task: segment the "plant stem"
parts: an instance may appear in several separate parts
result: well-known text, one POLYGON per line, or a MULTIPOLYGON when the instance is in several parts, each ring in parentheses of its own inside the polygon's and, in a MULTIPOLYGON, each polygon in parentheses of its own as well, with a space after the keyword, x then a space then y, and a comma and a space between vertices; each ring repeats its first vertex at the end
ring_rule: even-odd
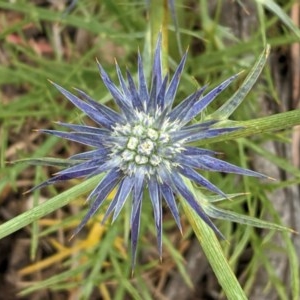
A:
MULTIPOLYGON (((227 299, 232 300, 247 300, 247 297, 244 292, 232 270, 225 256, 218 240, 215 234, 209 227, 197 214, 184 199, 180 197, 180 201, 183 208, 184 212, 188 219, 206 256, 214 272, 223 291, 226 295, 227 299)), ((185 183, 193 193, 193 187, 189 180, 185 179, 185 183)))
MULTIPOLYGON (((222 141, 232 140, 257 134, 287 129, 300 124, 300 110, 294 110, 269 116, 251 120, 247 121, 242 121, 234 122, 230 123, 235 126, 240 126, 241 128, 235 131, 228 133, 223 134, 219 136, 207 139, 204 139, 198 142, 197 141, 197 145, 209 144, 222 141)), ((228 124, 225 125, 228 127, 228 124)))
POLYGON ((99 181, 102 175, 98 175, 87 180, 60 194, 45 202, 40 204, 29 210, 23 213, 0 225, 0 239, 26 226, 48 214, 66 205, 70 202, 82 195, 90 191, 99 181))

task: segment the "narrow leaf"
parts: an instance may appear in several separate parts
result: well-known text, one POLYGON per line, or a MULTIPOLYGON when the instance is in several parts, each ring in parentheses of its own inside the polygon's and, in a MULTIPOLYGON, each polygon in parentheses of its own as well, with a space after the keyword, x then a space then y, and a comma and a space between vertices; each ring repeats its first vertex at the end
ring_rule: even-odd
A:
POLYGON ((246 215, 239 214, 231 211, 221 209, 216 207, 212 205, 203 205, 203 208, 208 215, 213 218, 221 219, 229 221, 261 228, 278 230, 294 232, 293 230, 284 226, 270 222, 246 215))
POLYGON ((242 102, 253 86, 257 80, 265 64, 267 59, 270 52, 270 47, 271 46, 267 45, 248 75, 242 85, 234 94, 230 99, 217 110, 208 117, 210 119, 227 119, 236 109, 242 102))

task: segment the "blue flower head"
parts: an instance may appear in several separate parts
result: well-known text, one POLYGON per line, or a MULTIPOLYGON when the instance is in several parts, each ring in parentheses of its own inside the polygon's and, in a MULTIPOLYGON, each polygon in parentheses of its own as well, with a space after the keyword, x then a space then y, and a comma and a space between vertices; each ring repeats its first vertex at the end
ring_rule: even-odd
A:
POLYGON ((136 85, 131 74, 127 71, 127 80, 125 80, 117 63, 116 68, 120 86, 115 85, 99 63, 98 64, 101 78, 119 108, 118 112, 95 101, 82 91, 78 90, 79 98, 57 84, 52 83, 63 95, 97 124, 95 127, 83 125, 58 123, 71 131, 41 130, 43 132, 90 146, 92 150, 77 154, 69 158, 69 167, 59 172, 55 176, 35 188, 40 188, 60 181, 95 176, 103 172, 104 176, 88 197, 90 205, 88 212, 73 234, 78 233, 98 210, 104 202, 111 191, 116 188, 116 193, 109 205, 104 217, 104 222, 112 213, 112 222, 117 218, 127 200, 131 202, 131 235, 132 261, 134 265, 139 231, 142 205, 144 197, 150 198, 153 208, 155 224, 157 232, 157 242, 160 255, 162 250, 162 201, 166 202, 180 230, 181 230, 180 219, 176 201, 176 195, 183 197, 192 208, 213 230, 216 234, 222 237, 221 233, 212 222, 195 197, 184 182, 183 176, 214 193, 226 198, 225 194, 217 187, 201 175, 197 170, 204 170, 238 174, 251 176, 264 177, 259 173, 241 168, 216 158, 216 153, 210 150, 194 147, 190 143, 203 139, 215 137, 238 129, 238 127, 230 127, 220 128, 216 127, 218 120, 208 119, 201 122, 191 124, 192 120, 203 110, 235 79, 237 75, 231 77, 209 92, 204 94, 205 88, 201 88, 173 107, 174 100, 186 59, 186 53, 182 59, 170 81, 162 73, 161 50, 161 36, 159 36, 155 52, 150 89, 145 78, 141 56, 138 54, 138 84, 136 85))

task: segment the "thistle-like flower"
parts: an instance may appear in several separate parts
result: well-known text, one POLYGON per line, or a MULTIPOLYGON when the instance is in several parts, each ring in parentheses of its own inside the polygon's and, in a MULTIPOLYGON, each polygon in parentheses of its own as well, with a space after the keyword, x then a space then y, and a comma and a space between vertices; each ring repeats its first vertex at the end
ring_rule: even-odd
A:
POLYGON ((138 86, 131 75, 127 70, 127 83, 125 80, 117 63, 116 68, 120 86, 115 85, 99 63, 100 76, 119 108, 118 112, 95 101, 82 91, 78 90, 79 98, 53 82, 56 88, 70 101, 96 123, 97 127, 62 123, 58 123, 71 130, 70 132, 51 130, 40 131, 90 146, 93 150, 74 155, 68 159, 69 167, 59 172, 52 178, 36 187, 40 188, 57 182, 78 178, 95 176, 103 172, 104 176, 88 197, 90 204, 89 210, 73 234, 78 233, 102 205, 110 192, 116 187, 116 193, 109 205, 104 217, 104 221, 112 214, 112 222, 117 218, 128 197, 131 202, 131 236, 132 258, 133 264, 135 260, 143 198, 149 195, 153 208, 159 254, 162 249, 162 200, 166 202, 180 230, 181 230, 180 219, 176 199, 176 194, 182 196, 204 221, 220 236, 223 236, 207 215, 194 195, 185 184, 183 176, 212 192, 226 198, 225 194, 217 187, 201 175, 198 171, 204 170, 238 174, 250 176, 264 177, 259 173, 233 165, 217 158, 215 152, 189 145, 193 142, 203 139, 215 137, 238 129, 239 127, 229 127, 223 128, 217 127, 218 120, 208 119, 198 123, 191 124, 192 120, 202 111, 235 79, 237 75, 231 77, 209 92, 204 95, 205 88, 201 88, 173 107, 174 100, 186 59, 187 53, 183 56, 172 78, 168 82, 168 75, 163 76, 161 62, 161 37, 159 37, 155 51, 150 89, 148 89, 140 53, 138 57, 138 86))

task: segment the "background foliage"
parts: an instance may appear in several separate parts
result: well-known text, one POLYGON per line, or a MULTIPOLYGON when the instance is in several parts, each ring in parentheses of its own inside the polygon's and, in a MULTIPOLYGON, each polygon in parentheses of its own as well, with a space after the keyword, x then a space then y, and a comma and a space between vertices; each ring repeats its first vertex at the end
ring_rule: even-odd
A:
MULTIPOLYGON (((115 76, 114 59, 131 70, 136 71, 136 52, 139 47, 148 66, 157 33, 161 28, 167 38, 164 42, 166 69, 174 70, 183 50, 189 47, 189 54, 177 101, 194 91, 199 86, 210 83, 212 87, 226 78, 242 70, 247 71, 209 107, 211 113, 236 91, 267 43, 271 45, 270 63, 264 70, 259 82, 234 115, 233 120, 247 120, 299 108, 299 69, 295 68, 299 62, 299 31, 296 25, 299 20, 293 16, 299 9, 295 1, 209 1, 205 0, 175 1, 175 14, 169 5, 173 1, 112 1, 80 0, 70 12, 66 13, 67 6, 60 1, 25 0, 7 1, 0 0, 0 133, 1 139, 0 162, 0 218, 3 223, 41 203, 49 200, 49 213, 54 202, 61 208, 43 218, 46 212, 28 213, 27 218, 30 225, 0 241, 0 289, 5 289, 12 299, 19 293, 25 298, 34 299, 128 299, 221 299, 224 295, 201 250, 187 219, 182 212, 183 237, 181 236, 167 210, 164 217, 163 261, 159 262, 155 244, 155 232, 150 204, 143 207, 138 261, 134 276, 131 277, 130 256, 128 252, 128 212, 124 211, 114 224, 100 225, 101 212, 89 225, 81 236, 69 241, 70 236, 86 209, 84 202, 86 193, 91 189, 97 178, 84 183, 72 182, 67 186, 57 186, 23 195, 26 190, 51 176, 57 169, 6 163, 27 158, 49 156, 64 158, 83 150, 80 146, 33 132, 37 128, 55 128, 53 121, 80 122, 83 116, 55 91, 47 80, 52 80, 68 88, 77 87, 86 91, 99 102, 111 104, 109 95, 98 77, 95 56, 111 76, 115 76)), ((227 161, 262 172, 278 180, 273 182, 208 173, 204 175, 227 193, 247 193, 231 201, 219 202, 218 207, 282 224, 300 231, 299 218, 299 133, 288 128, 279 132, 262 134, 253 138, 243 138, 210 145, 214 150, 222 152, 227 161)), ((299 299, 299 271, 300 239, 294 235, 258 229, 225 221, 216 221, 219 227, 229 241, 220 244, 229 262, 249 299, 299 299)))

